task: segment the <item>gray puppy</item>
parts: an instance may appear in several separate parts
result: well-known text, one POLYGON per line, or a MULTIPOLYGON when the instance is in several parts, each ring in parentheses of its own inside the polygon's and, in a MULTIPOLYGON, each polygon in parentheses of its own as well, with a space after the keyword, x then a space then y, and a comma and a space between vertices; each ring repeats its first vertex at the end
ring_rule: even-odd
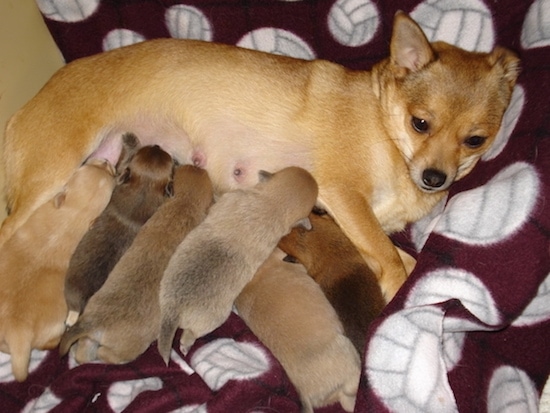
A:
POLYGON ((229 315, 235 299, 257 270, 273 251, 281 237, 290 232, 293 226, 307 221, 307 217, 316 202, 318 188, 314 179, 306 170, 296 167, 288 167, 274 174, 260 172, 260 182, 252 188, 225 193, 211 209, 205 220, 186 237, 170 260, 161 282, 160 292, 161 324, 158 346, 161 355, 167 364, 173 339, 178 326, 184 329, 180 342, 181 351, 186 354, 196 339, 212 331, 223 323, 229 315))
POLYGON ((206 171, 190 165, 176 167, 174 175, 174 196, 165 202, 140 230, 131 246, 116 265, 103 286, 92 296, 77 323, 64 334, 60 346, 60 354, 64 355, 75 341, 75 358, 80 364, 97 360, 109 363, 124 363, 134 360, 158 337, 160 322, 159 289, 161 278, 171 256, 187 234, 205 218, 209 207, 213 202, 213 191, 211 182, 206 171))
POLYGON ((140 147, 139 141, 135 135, 128 133, 123 136, 122 152, 116 167, 117 171, 117 183, 108 205, 79 243, 71 259, 65 281, 65 297, 69 311, 66 322, 67 326, 74 325, 90 297, 100 288, 115 265, 130 245, 139 230, 171 193, 171 183, 174 163, 171 156, 158 146, 150 146, 140 147))

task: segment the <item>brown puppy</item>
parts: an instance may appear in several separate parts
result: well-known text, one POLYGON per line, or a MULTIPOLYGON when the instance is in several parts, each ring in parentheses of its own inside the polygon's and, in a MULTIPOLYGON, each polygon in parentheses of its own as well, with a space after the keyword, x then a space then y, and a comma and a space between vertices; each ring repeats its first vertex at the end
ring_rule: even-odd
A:
POLYGON ((173 161, 170 155, 157 146, 140 147, 137 137, 132 134, 125 134, 123 138, 123 149, 117 167, 117 184, 108 205, 79 243, 71 259, 65 282, 65 297, 69 311, 66 322, 69 327, 75 323, 90 297, 99 289, 115 265, 130 245, 140 228, 153 214, 169 195, 173 169, 173 161))
POLYGON ((174 174, 174 196, 165 202, 140 230, 131 246, 116 265, 103 286, 91 298, 78 322, 66 331, 60 343, 60 351, 62 355, 69 351, 70 346, 76 341, 75 358, 80 363, 98 360, 109 363, 126 363, 138 357, 158 337, 160 322, 159 291, 160 281, 167 264, 174 251, 188 233, 203 220, 209 207, 213 201, 213 188, 205 170, 187 165, 177 167, 174 174))
POLYGON ((325 406, 339 401, 343 408, 349 412, 353 412, 360 376, 360 360, 359 355, 350 341, 343 333, 343 327, 337 315, 319 287, 307 274, 303 265, 283 262, 284 253, 277 249, 265 262, 236 299, 235 304, 239 314, 253 332, 267 347, 279 361, 299 393, 302 403, 302 412, 313 412, 314 408, 325 406))
POLYGON ((364 351, 367 329, 372 320, 377 317, 385 306, 385 301, 375 275, 363 259, 356 248, 340 229, 333 219, 326 213, 311 213, 309 217, 312 227, 311 231, 305 231, 299 228, 295 228, 286 236, 281 239, 278 247, 305 266, 309 275, 318 283, 337 313, 344 327, 345 334, 352 341, 359 353, 364 351))
POLYGON ((160 289, 161 327, 158 343, 159 351, 167 364, 175 332, 178 326, 184 329, 180 342, 182 351, 186 353, 197 338, 210 332, 222 324, 229 315, 235 299, 260 266, 273 251, 281 237, 289 232, 291 228, 306 219, 317 198, 317 183, 306 170, 296 167, 289 167, 272 174, 262 173, 261 181, 254 188, 225 193, 212 207, 206 219, 185 238, 170 260, 163 276, 160 289))
POLYGON ((402 12, 396 15, 388 58, 373 67, 372 71, 355 71, 323 60, 305 61, 225 45, 177 39, 151 40, 73 62, 58 71, 39 93, 9 121, 5 139, 6 191, 10 213, 0 232, 0 245, 40 203, 53 196, 82 162, 93 154, 117 161, 121 134, 128 129, 136 132, 145 144, 158 143, 182 163, 195 163, 207 169, 216 190, 221 192, 255 185, 259 170, 277 171, 292 164, 310 170, 319 185, 320 205, 330 213, 376 273, 387 299, 391 298, 407 277, 403 262, 386 234, 397 231, 428 213, 445 194, 450 184, 466 175, 493 143, 517 77, 519 60, 513 53, 498 47, 491 53, 471 53, 442 42, 429 43, 418 25, 402 12))
POLYGON ((65 328, 64 322, 67 310, 63 294, 64 279, 69 264, 69 260, 78 243, 93 221, 107 205, 114 186, 114 169, 107 161, 91 160, 86 164, 79 168, 67 184, 65 189, 35 211, 29 218, 0 249, 0 351, 10 353, 13 373, 18 382, 27 378, 31 349, 50 349, 56 347, 65 328))

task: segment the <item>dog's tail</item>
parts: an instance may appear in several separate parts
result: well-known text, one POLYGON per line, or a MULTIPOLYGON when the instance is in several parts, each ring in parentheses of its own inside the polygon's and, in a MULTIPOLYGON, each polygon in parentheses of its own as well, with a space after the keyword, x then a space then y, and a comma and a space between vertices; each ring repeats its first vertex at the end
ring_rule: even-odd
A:
POLYGON ((67 354, 74 343, 81 338, 87 335, 92 328, 91 324, 86 322, 81 319, 79 319, 73 326, 68 328, 63 335, 60 342, 59 347, 59 353, 61 357, 67 354))
POLYGON ((173 342, 176 331, 178 327, 179 321, 178 315, 175 311, 167 314, 163 312, 161 319, 161 323, 157 346, 158 350, 167 366, 168 365, 173 342))
POLYGON ((25 381, 28 375, 28 370, 30 361, 32 346, 32 331, 28 330, 23 331, 19 330, 8 336, 6 340, 11 354, 11 360, 12 372, 16 380, 20 382, 25 381))

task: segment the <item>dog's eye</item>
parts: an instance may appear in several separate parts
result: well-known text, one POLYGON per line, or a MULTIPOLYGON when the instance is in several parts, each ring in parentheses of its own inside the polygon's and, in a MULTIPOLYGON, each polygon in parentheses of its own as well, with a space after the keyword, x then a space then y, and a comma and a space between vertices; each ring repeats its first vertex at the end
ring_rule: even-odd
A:
POLYGON ((468 138, 464 141, 464 144, 470 148, 477 148, 481 146, 485 143, 486 139, 485 137, 477 136, 473 136, 468 138))
POLYGON ((429 125, 427 121, 413 116, 411 122, 412 125, 415 130, 420 133, 425 133, 429 130, 429 125))

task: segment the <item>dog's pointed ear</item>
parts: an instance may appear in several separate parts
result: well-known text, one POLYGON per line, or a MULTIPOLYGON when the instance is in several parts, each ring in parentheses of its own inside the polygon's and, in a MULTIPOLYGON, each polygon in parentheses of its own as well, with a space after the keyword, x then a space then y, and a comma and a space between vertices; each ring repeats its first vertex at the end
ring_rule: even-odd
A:
POLYGON ((510 86, 510 90, 514 87, 520 72, 520 60, 516 54, 509 50, 505 48, 497 46, 489 55, 489 63, 494 67, 499 66, 503 71, 503 76, 510 86))
POLYGON ((134 155, 139 149, 141 145, 139 140, 135 134, 129 132, 122 135, 122 146, 121 153, 118 160, 115 169, 119 174, 121 170, 124 170, 131 159, 134 155))
POLYGON ((53 202, 55 208, 58 209, 65 203, 66 197, 66 191, 64 190, 55 195, 53 202))
POLYGON ((399 11, 395 14, 390 50, 392 63, 397 66, 408 70, 414 72, 420 69, 433 60, 435 56, 432 47, 419 25, 404 12, 399 11))
POLYGON ((259 182, 261 182, 261 183, 269 181, 272 178, 273 174, 263 170, 261 170, 258 172, 259 182))

